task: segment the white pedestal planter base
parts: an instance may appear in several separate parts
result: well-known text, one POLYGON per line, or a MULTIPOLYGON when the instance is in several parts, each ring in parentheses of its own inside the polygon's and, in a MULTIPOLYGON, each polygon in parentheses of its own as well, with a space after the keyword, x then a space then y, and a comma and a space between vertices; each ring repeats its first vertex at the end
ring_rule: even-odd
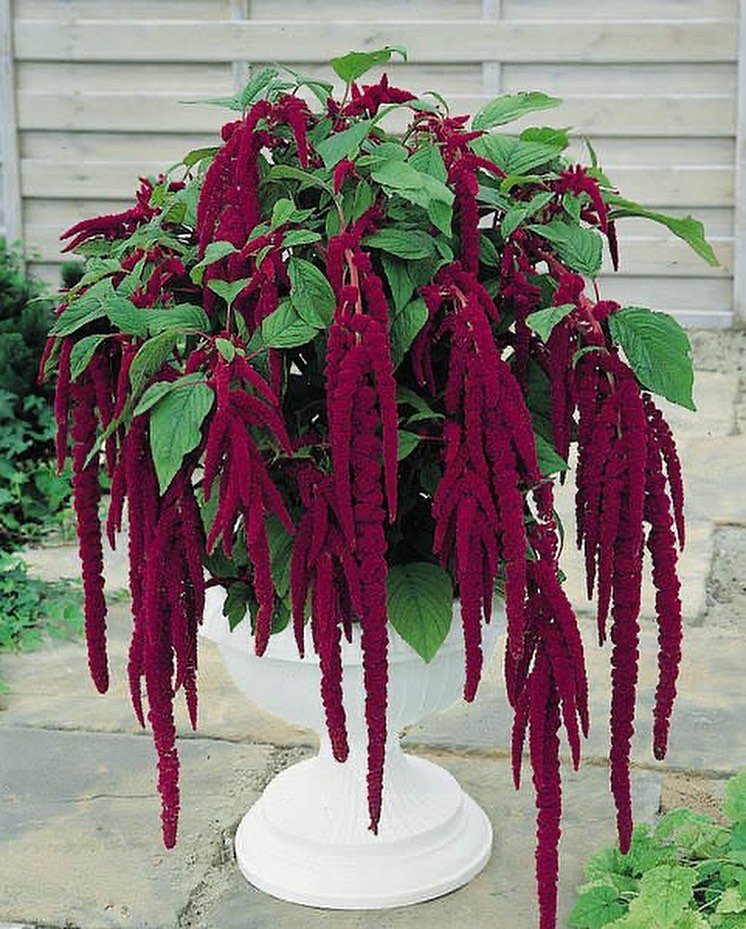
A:
MULTIPOLYGON (((319 691, 320 669, 307 635, 305 660, 299 658, 290 628, 272 637, 263 658, 255 657, 247 619, 230 631, 221 611, 224 597, 215 587, 209 593, 201 634, 217 643, 233 680, 250 699, 277 717, 319 731, 321 747, 318 757, 294 765, 276 777, 241 821, 236 838, 236 854, 241 871, 252 884, 271 895, 297 903, 331 909, 374 909, 400 906, 431 899, 464 885, 484 867, 491 852, 492 830, 486 815, 448 772, 434 764, 402 752, 398 732, 456 703, 464 687, 463 647, 457 604, 451 631, 433 660, 428 665, 390 628, 386 755, 382 811, 377 836, 368 831, 365 696, 359 632, 342 646, 343 688, 350 754, 343 765, 332 758, 319 691)), ((504 612, 497 602, 492 622, 484 631, 484 655, 488 660, 504 627, 504 612)))
POLYGON ((244 876, 259 889, 289 902, 332 909, 376 909, 400 906, 432 899, 464 885, 486 865, 492 848, 492 828, 486 815, 448 772, 431 762, 402 753, 398 746, 388 752, 384 796, 384 812, 377 836, 369 832, 358 814, 366 812, 362 797, 351 798, 365 785, 365 772, 351 759, 342 766, 327 754, 296 764, 277 776, 242 820, 235 839, 237 861, 244 876))

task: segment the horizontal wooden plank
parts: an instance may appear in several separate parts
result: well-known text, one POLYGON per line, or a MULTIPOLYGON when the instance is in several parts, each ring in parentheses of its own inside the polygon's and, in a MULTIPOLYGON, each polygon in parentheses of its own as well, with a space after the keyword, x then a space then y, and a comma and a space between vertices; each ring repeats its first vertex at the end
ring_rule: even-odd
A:
POLYGON ((637 63, 633 66, 622 63, 538 63, 527 57, 526 61, 505 63, 502 67, 502 89, 511 92, 527 89, 543 89, 558 96, 583 94, 594 91, 612 94, 735 94, 737 90, 737 63, 695 62, 637 63))
MULTIPOLYGON (((155 173, 169 166, 166 162, 89 162, 31 159, 23 159, 21 163, 22 192, 25 197, 122 199, 127 197, 134 188, 138 175, 155 173)), ((650 168, 620 168, 614 172, 612 180, 625 195, 653 206, 681 205, 689 207, 704 206, 730 206, 733 198, 733 169, 728 167, 701 168, 681 167, 676 169, 650 168)))
POLYGON ((55 20, 16 19, 13 44, 19 60, 134 61, 213 61, 275 59, 289 62, 329 60, 342 49, 380 46, 394 41, 406 45, 414 62, 542 61, 567 62, 722 62, 735 60, 737 53, 737 29, 733 20, 588 22, 583 20, 535 21, 371 22, 257 21, 237 22, 130 20, 118 22, 92 19, 61 23, 55 20))
POLYGON ((190 19, 223 19, 230 18, 230 0, 127 0, 126 4, 111 0, 20 0, 14 0, 15 17, 25 19, 56 19, 62 21, 69 21, 85 18, 127 19, 156 18, 163 20, 168 19, 182 19, 186 16, 190 19))
POLYGON ((706 310, 719 313, 728 313, 732 311, 732 280, 727 277, 719 277, 706 271, 702 278, 690 277, 640 277, 616 275, 606 275, 599 278, 599 286, 602 297, 616 300, 623 305, 639 305, 668 312, 699 311, 706 310))
MULTIPOLYGON (((432 20, 477 19, 482 15, 482 0, 356 0, 344 6, 343 11, 344 18, 348 20, 432 20)), ((341 10, 339 0, 282 0, 281 19, 288 21, 297 20, 332 21, 340 19, 341 10)), ((251 0, 251 17, 260 20, 278 19, 278 0, 251 0)))
MULTIPOLYGON (((573 0, 572 11, 574 18, 593 20, 612 20, 627 19, 634 20, 667 19, 733 18, 738 16, 738 0, 652 0, 626 0, 622 4, 616 0, 573 0)), ((526 19, 546 19, 565 15, 567 9, 566 0, 501 0, 501 16, 505 18, 526 19)), ((296 0, 304 4, 307 0, 296 0)))
MULTIPOLYGON (((212 106, 184 104, 189 94, 168 92, 58 92, 51 89, 47 92, 21 91, 18 95, 19 124, 21 129, 140 132, 213 132, 231 116, 230 111, 212 106)), ((556 125, 568 125, 578 132, 615 137, 627 135, 665 137, 729 137, 735 133, 735 99, 728 95, 675 96, 661 97, 596 95, 581 97, 566 97, 563 105, 541 120, 556 125)), ((451 94, 444 88, 454 113, 476 112, 490 97, 451 94)), ((393 131, 403 128, 409 118, 404 110, 392 112, 384 124, 393 131)), ((515 131, 537 122, 536 113, 515 123, 515 131)))

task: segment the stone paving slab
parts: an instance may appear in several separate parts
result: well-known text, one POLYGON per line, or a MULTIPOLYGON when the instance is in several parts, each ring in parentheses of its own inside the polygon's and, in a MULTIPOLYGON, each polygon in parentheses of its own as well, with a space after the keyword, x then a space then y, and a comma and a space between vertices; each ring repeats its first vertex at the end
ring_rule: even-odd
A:
MULTIPOLYGON (((496 832, 493 854, 485 870, 464 888, 434 901, 391 910, 352 912, 328 911, 285 903, 260 892, 247 883, 232 864, 211 877, 213 900, 208 892, 182 923, 190 929, 391 929, 467 926, 471 929, 494 929, 495 925, 523 929, 536 924, 534 872, 534 805, 530 779, 518 794, 513 787, 508 763, 491 759, 464 758, 429 753, 425 756, 447 768, 486 811, 496 832)), ((566 772, 564 790, 565 806, 561 860, 560 897, 560 926, 572 904, 575 885, 582 879, 583 865, 589 854, 614 841, 613 813, 607 787, 607 770, 587 765, 577 773, 566 772)), ((651 820, 659 808, 660 776, 638 770, 633 774, 637 821, 651 820)))
MULTIPOLYGON (((130 705, 126 671, 126 662, 131 624, 128 603, 119 603, 111 606, 109 622, 111 685, 107 695, 98 694, 88 676, 84 642, 71 642, 51 645, 27 655, 0 655, 3 679, 10 691, 0 701, 6 708, 0 715, 0 733, 5 725, 137 734, 141 731, 130 705)), ((240 740, 284 746, 315 744, 315 737, 307 731, 290 725, 268 714, 251 704, 232 683, 215 644, 200 638, 199 645, 200 664, 199 675, 200 708, 198 736, 233 741, 240 740)), ((189 737, 191 731, 181 696, 176 703, 176 718, 180 731, 189 737)))
MULTIPOLYGON (((671 729, 669 753, 666 763, 661 765, 653 760, 651 748, 651 728, 652 704, 657 677, 655 632, 646 628, 641 638, 640 678, 636 732, 632 747, 632 760, 639 765, 709 770, 722 773, 733 772, 746 764, 746 689, 743 676, 743 636, 736 631, 696 627, 687 630, 676 706, 671 729)), ((490 663, 476 700, 471 706, 461 703, 440 715, 408 730, 404 744, 493 752, 497 749, 507 752, 510 744, 511 711, 504 694, 501 657, 499 651, 490 663)), ((606 758, 608 751, 609 661, 608 646, 601 650, 594 644, 592 624, 587 620, 583 625, 590 690, 591 735, 584 747, 585 758, 606 758)))
POLYGON ((150 738, 142 736, 66 733, 4 728, 0 737, 0 919, 79 929, 163 929, 174 927, 194 888, 209 869, 225 856, 224 832, 232 829, 257 796, 267 769, 270 750, 266 747, 220 743, 208 740, 182 742, 182 809, 179 845, 168 853, 160 842, 159 802, 155 790, 155 760, 150 738))

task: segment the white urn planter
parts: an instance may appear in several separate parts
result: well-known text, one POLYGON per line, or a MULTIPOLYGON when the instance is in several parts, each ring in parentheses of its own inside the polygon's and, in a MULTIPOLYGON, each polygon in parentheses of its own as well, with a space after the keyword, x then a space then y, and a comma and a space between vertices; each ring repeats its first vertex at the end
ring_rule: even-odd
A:
MULTIPOLYGON (((491 853, 492 827, 485 813, 444 768, 403 752, 398 738, 401 730, 445 709, 461 699, 464 681, 463 645, 457 605, 449 635, 429 665, 390 628, 388 722, 383 804, 378 836, 369 832, 366 790, 366 736, 360 640, 343 641, 344 699, 348 725, 349 759, 342 765, 332 757, 319 693, 320 675, 317 657, 309 645, 305 659, 299 659, 290 627, 272 638, 264 656, 256 658, 246 619, 231 632, 222 613, 223 592, 216 588, 209 591, 201 634, 216 643, 236 685, 256 704, 280 718, 319 732, 319 755, 296 764, 277 775, 241 821, 235 839, 237 861, 244 876, 257 888, 286 901, 332 909, 373 909, 394 907, 428 900, 463 886, 483 868, 491 853)), ((496 601, 492 623, 485 630, 485 658, 491 657, 504 626, 502 602, 496 601)))

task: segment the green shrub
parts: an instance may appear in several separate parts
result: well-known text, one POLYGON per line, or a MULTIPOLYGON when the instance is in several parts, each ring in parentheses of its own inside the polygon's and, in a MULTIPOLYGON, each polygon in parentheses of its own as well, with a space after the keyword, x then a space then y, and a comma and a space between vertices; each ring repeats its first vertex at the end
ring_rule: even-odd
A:
POLYGON ((19 251, 0 239, 0 551, 11 551, 38 538, 45 532, 58 525, 67 512, 70 489, 69 474, 57 475, 52 460, 54 449, 54 424, 49 387, 37 385, 37 369, 53 314, 53 303, 44 284, 25 273, 19 251))
POLYGON ((616 847, 606 849, 591 857, 585 871, 587 882, 579 888, 579 896, 569 919, 569 926, 577 929, 746 929, 746 772, 746 768, 728 782, 722 809, 725 818, 720 822, 686 808, 675 809, 664 815, 653 829, 643 824, 635 829, 630 851, 623 856, 616 847))

